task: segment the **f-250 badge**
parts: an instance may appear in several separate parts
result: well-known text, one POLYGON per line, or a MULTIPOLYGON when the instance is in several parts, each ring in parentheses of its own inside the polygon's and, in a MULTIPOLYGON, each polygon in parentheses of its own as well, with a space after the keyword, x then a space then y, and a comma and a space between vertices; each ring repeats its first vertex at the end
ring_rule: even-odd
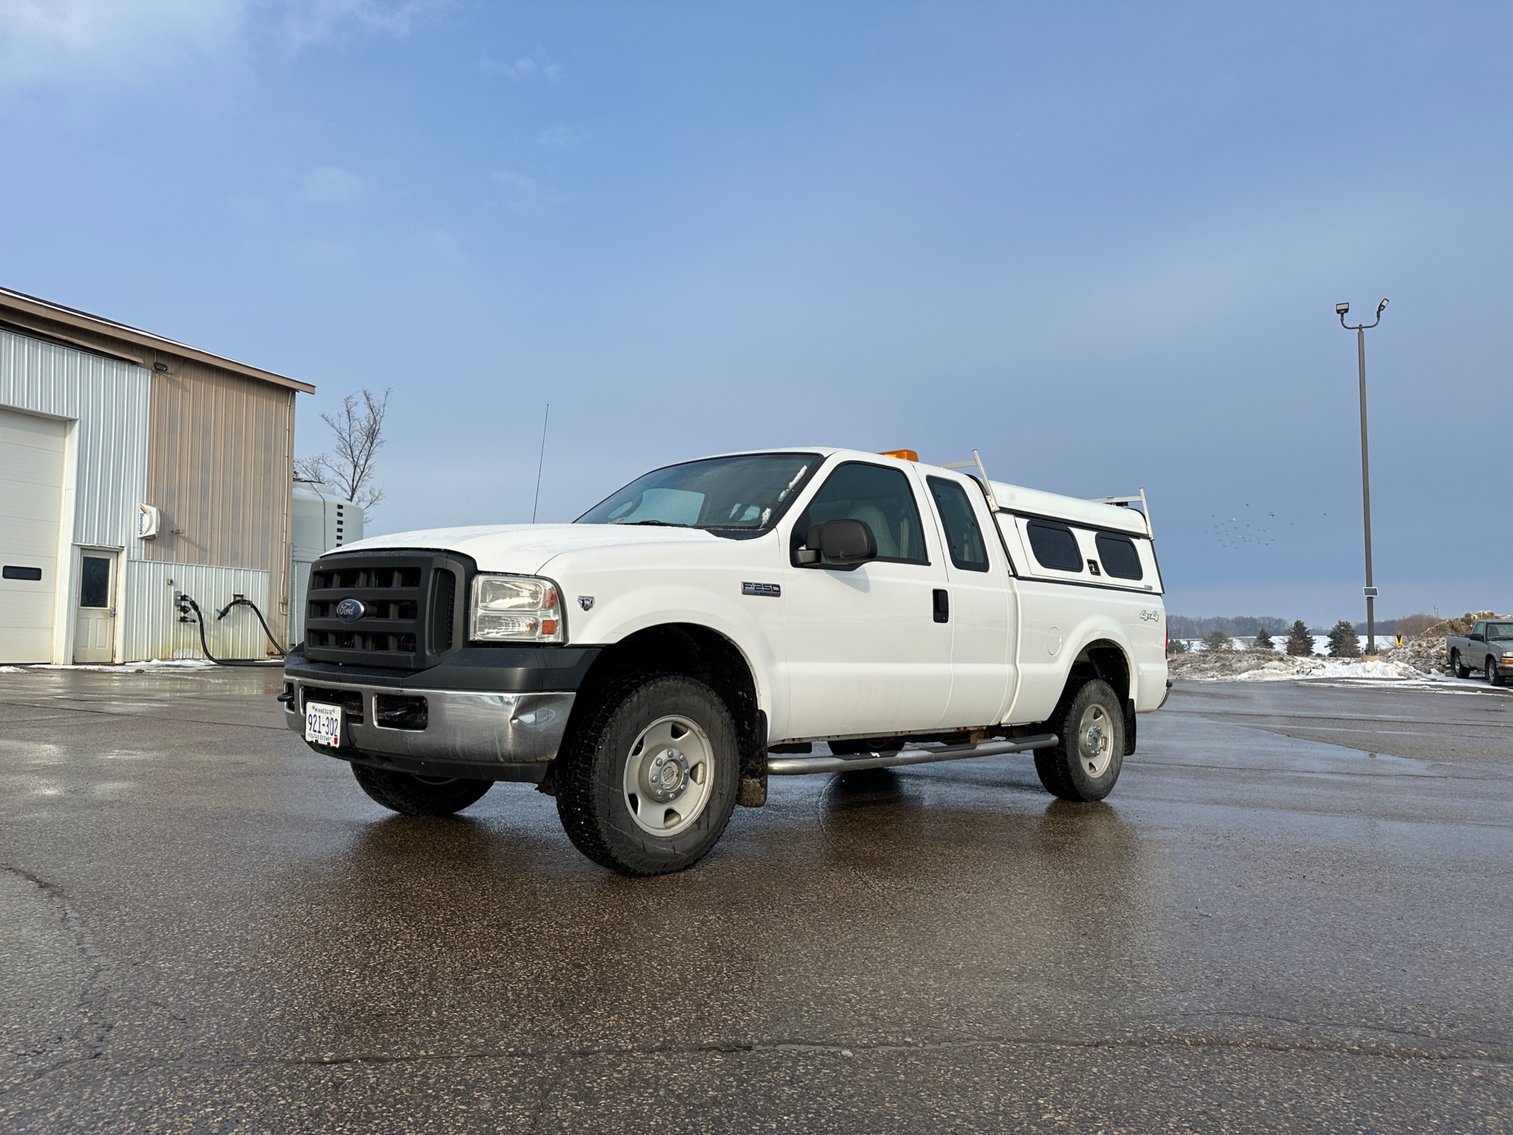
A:
POLYGON ((742 594, 747 596, 776 597, 781 597, 781 586, 777 584, 756 582, 742 582, 742 594))

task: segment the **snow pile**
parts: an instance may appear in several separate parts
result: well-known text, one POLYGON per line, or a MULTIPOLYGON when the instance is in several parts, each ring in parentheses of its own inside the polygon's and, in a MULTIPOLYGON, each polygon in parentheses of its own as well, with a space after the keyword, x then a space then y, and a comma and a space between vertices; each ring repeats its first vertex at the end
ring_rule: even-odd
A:
POLYGON ((1424 673, 1449 674, 1449 668, 1445 640, 1448 635, 1467 635, 1477 621, 1502 617, 1491 611, 1469 613, 1435 623, 1400 647, 1394 647, 1384 655, 1388 659, 1405 663, 1424 673))

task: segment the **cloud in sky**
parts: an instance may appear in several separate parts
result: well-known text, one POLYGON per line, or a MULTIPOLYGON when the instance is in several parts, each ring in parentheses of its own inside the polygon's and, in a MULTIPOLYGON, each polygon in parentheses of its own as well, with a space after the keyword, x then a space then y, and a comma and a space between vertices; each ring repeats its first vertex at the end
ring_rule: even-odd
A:
POLYGON ((354 34, 378 34, 397 39, 407 38, 416 25, 449 6, 451 0, 263 0, 262 6, 276 13, 280 32, 287 45, 295 50, 342 39, 354 34))
POLYGON ((368 188, 366 180, 352 171, 334 165, 320 165, 311 170, 305 177, 300 190, 301 199, 311 203, 340 206, 354 204, 368 188))
MULTIPOLYGON (((0 4, 0 89, 96 87, 142 73, 149 64, 156 72, 191 61, 222 58, 269 31, 287 50, 298 51, 357 35, 377 35, 405 39, 416 26, 450 6, 452 0, 3 0, 0 4)), ((528 60, 540 71, 556 66, 542 55, 528 60)))
POLYGON ((142 70, 146 58, 156 67, 190 58, 219 54, 230 47, 239 35, 248 6, 246 0, 7 0, 0 4, 0 89, 36 86, 71 86, 80 81, 107 82, 142 70))
POLYGON ((560 79, 562 71, 560 66, 543 47, 537 47, 528 55, 509 60, 501 60, 486 54, 479 65, 485 73, 501 75, 515 81, 524 82, 539 80, 554 82, 560 79))
POLYGON ((542 129, 537 138, 538 144, 546 149, 558 152, 566 152, 578 149, 588 138, 585 131, 563 124, 557 124, 542 129))

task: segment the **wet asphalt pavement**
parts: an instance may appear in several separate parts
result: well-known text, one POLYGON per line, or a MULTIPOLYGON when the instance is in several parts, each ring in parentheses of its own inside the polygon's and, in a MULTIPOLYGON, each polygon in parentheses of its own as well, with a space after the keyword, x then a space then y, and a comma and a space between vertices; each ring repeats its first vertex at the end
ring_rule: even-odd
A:
POLYGON ((1513 693, 1453 682, 1437 689, 1307 683, 1178 686, 1165 710, 1141 720, 1141 744, 1107 805, 1066 806, 1043 794, 1026 756, 776 782, 765 810, 739 810, 714 854, 692 872, 650 881, 621 880, 578 856, 559 829, 552 800, 525 786, 500 785, 459 820, 393 818, 361 794, 344 765, 312 754, 281 724, 275 671, 115 672, 33 670, 0 674, 0 1131, 20 1132, 517 1132, 1513 1131, 1513 693))

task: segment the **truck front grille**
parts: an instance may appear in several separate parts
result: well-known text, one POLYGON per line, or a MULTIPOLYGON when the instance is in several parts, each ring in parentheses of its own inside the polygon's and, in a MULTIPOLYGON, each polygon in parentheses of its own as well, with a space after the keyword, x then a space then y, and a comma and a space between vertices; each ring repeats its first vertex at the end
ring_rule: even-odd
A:
POLYGON ((304 653, 312 660, 385 668, 420 669, 435 665, 462 640, 462 612, 457 601, 476 567, 469 558, 421 552, 401 552, 337 553, 318 559, 312 567, 307 599, 304 653), (360 612, 356 618, 340 618, 337 611, 344 600, 354 600, 347 613, 360 612))

